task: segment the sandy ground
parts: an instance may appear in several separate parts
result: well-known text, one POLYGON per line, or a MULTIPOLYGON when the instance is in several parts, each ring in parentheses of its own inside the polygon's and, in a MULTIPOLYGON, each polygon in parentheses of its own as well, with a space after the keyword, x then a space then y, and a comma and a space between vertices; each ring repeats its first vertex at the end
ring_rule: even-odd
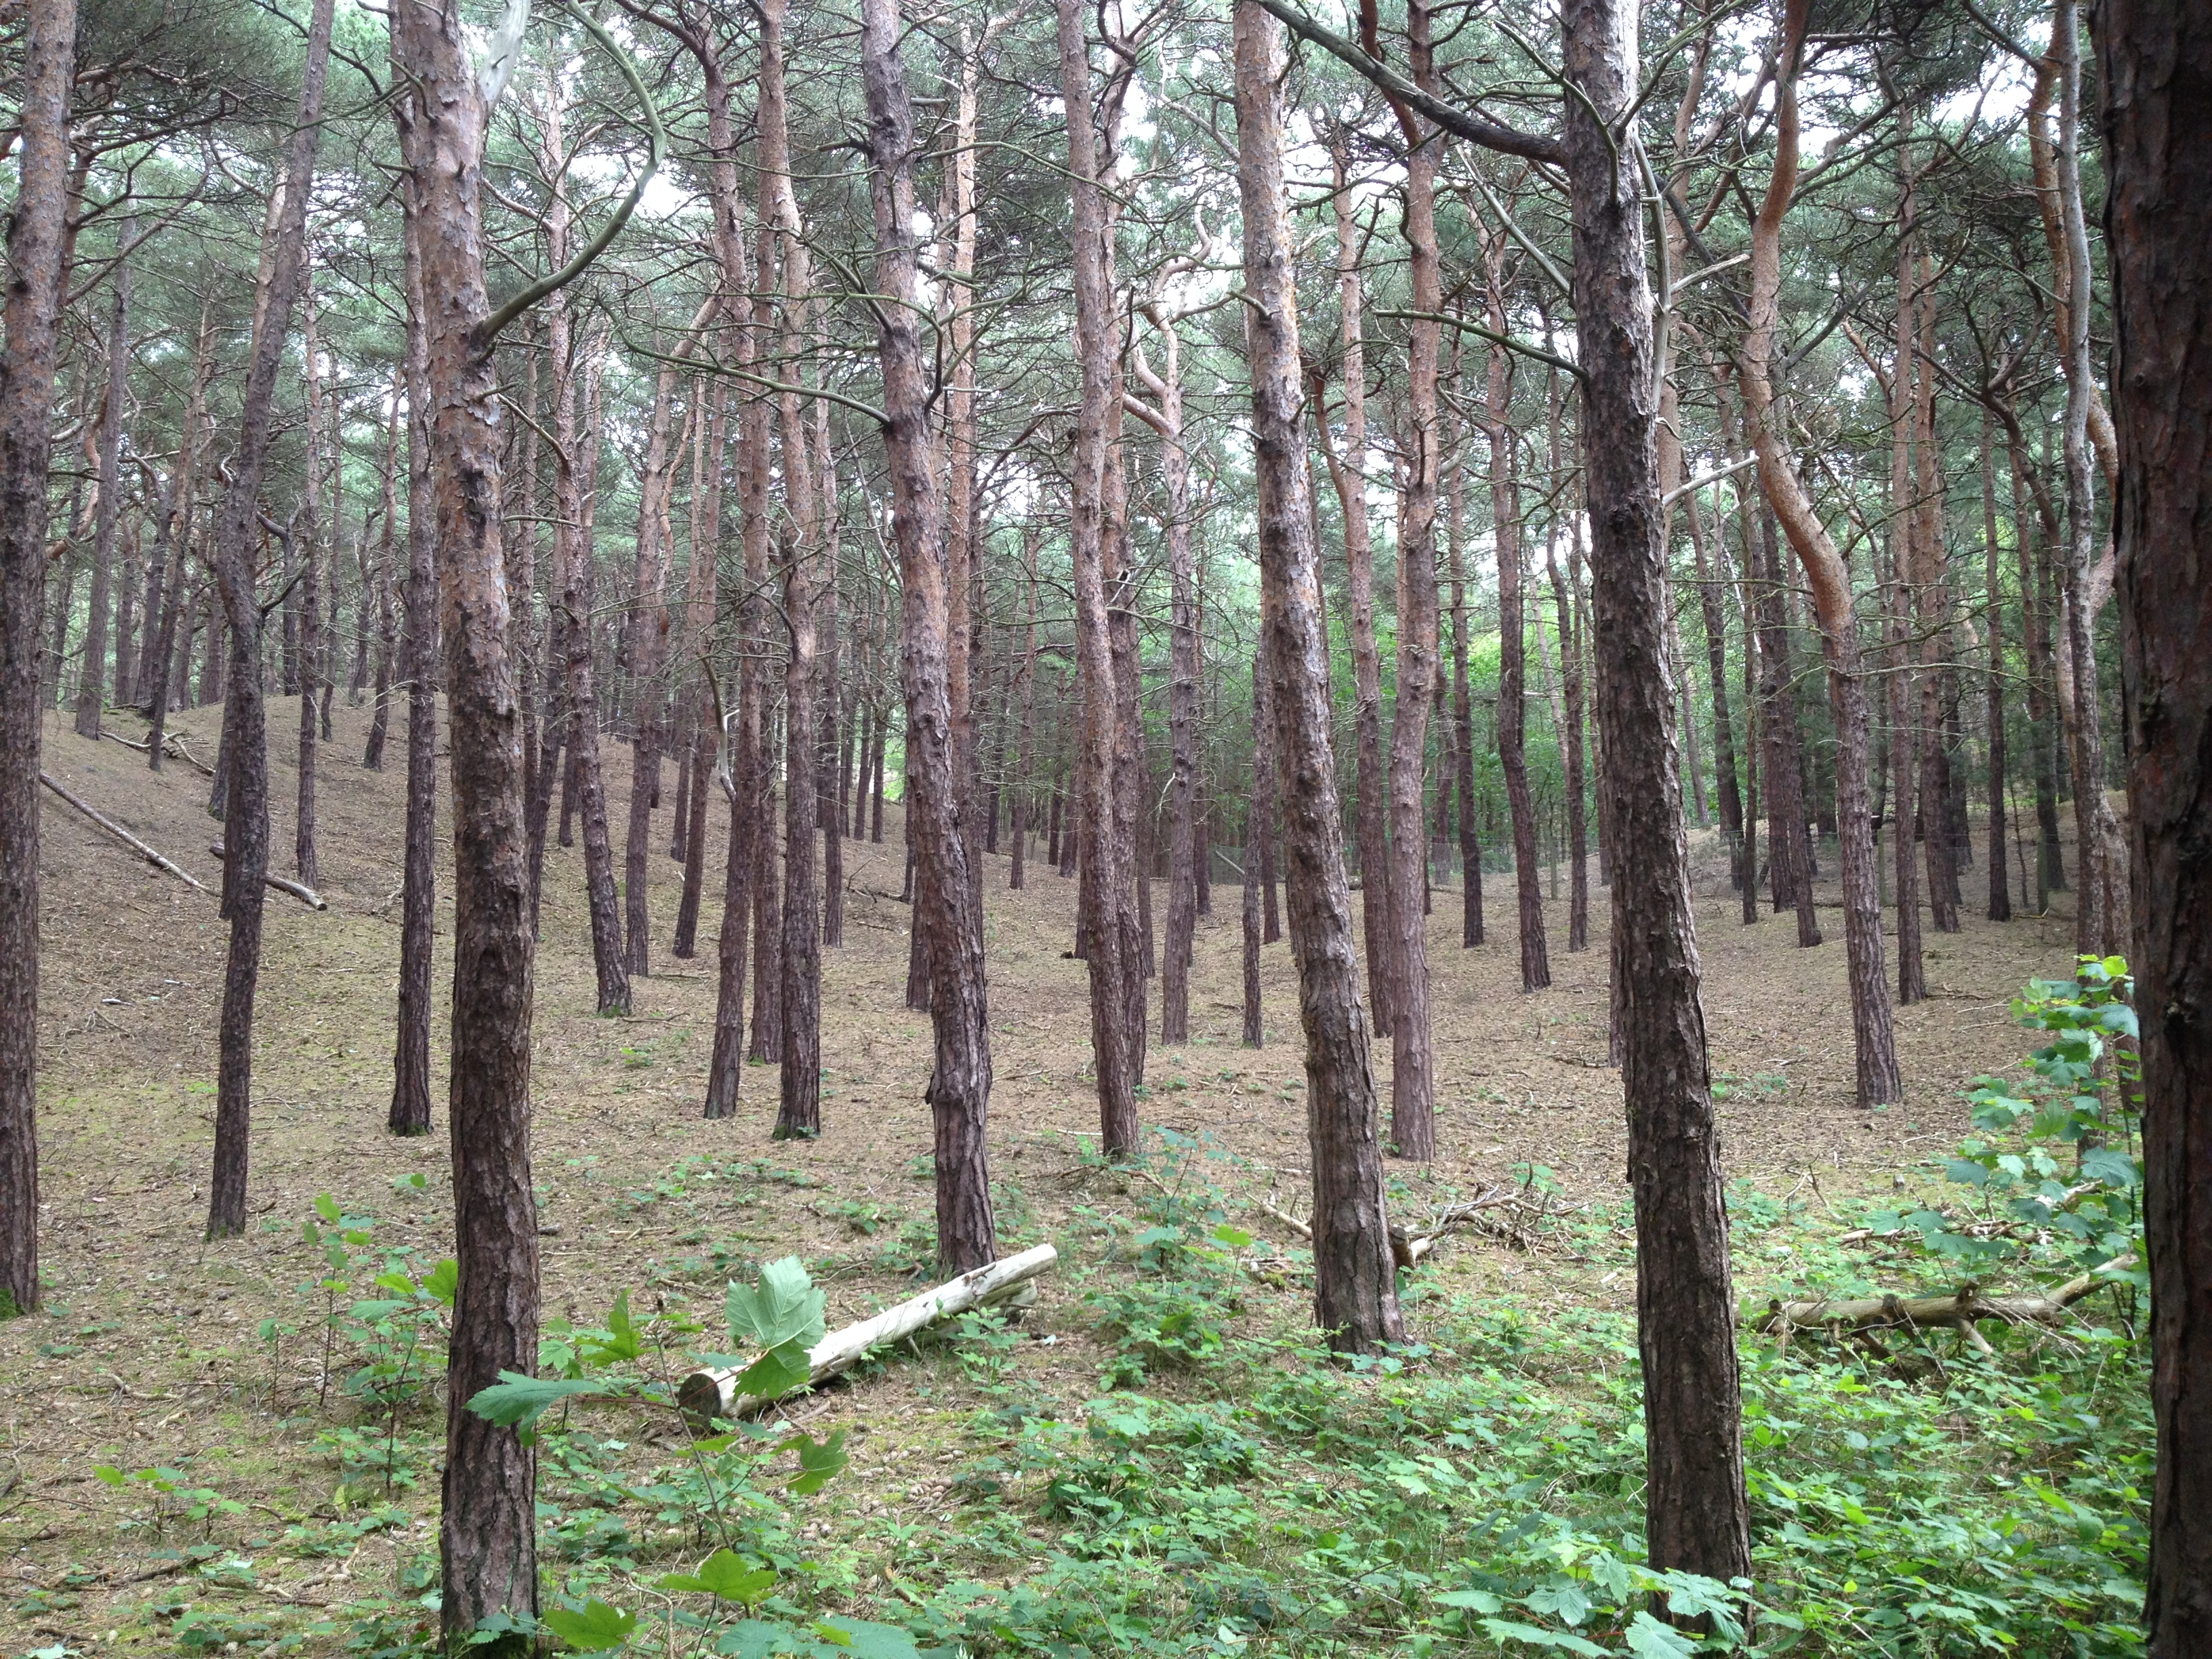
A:
MULTIPOLYGON (((48 1314, 0 1326, 0 1632, 8 1649, 105 1636, 104 1613, 140 1577, 147 1544, 120 1528, 136 1500, 93 1480, 94 1465, 194 1464, 270 1516, 316 1513, 338 1477, 315 1443, 319 1357, 303 1338, 273 1358, 257 1328, 272 1316, 313 1331, 319 1317, 303 1290, 321 1269, 298 1225, 321 1192, 434 1259, 449 1247, 445 1143, 386 1134, 398 923, 404 714, 381 775, 358 767, 366 712, 343 708, 319 772, 323 914, 271 893, 258 1013, 249 1236, 212 1249, 202 1244, 225 933, 213 898, 143 864, 50 796, 45 805, 40 1127, 48 1314)), ((680 881, 664 811, 653 816, 653 966, 627 1020, 595 1018, 580 849, 551 849, 537 984, 534 1165, 544 1223, 546 1309, 596 1321, 620 1288, 714 1296, 729 1262, 797 1251, 827 1284, 832 1324, 875 1310, 906 1287, 896 1261, 901 1228, 929 1220, 927 1018, 901 1006, 908 943, 895 810, 886 845, 847 844, 847 943, 824 954, 823 1139, 772 1144, 775 1070, 750 1066, 738 1116, 704 1122, 699 1107, 712 1030, 717 875, 710 873, 700 958, 677 963, 665 951, 680 881)), ((1824 910, 1828 944, 1801 951, 1787 916, 1744 927, 1708 836, 1697 901, 1706 1009, 1731 1176, 1832 1196, 1890 1187, 1893 1172, 1942 1154, 1966 1126, 1960 1085, 2022 1051, 2006 999, 2028 976, 2067 969, 2071 925, 2062 915, 1995 926, 1972 915, 1954 937, 1929 936, 1930 999, 1896 1017, 1910 1100, 1876 1116, 1856 1109, 1840 913, 1824 910)), ((1411 1216, 1534 1162, 1554 1170, 1569 1201, 1626 1197, 1619 1074, 1604 1069, 1605 901, 1598 895, 1589 951, 1565 952, 1564 905, 1552 905, 1553 988, 1521 994, 1509 877, 1492 876, 1490 942, 1459 949, 1459 893, 1439 890, 1431 933, 1442 1155, 1432 1166, 1392 1165, 1394 1206, 1411 1216)), ((1080 1140, 1096 1135, 1085 969, 1068 957, 1074 889, 1032 857, 1029 890, 1009 893, 1003 853, 986 871, 994 1066, 990 1149, 1004 1231, 1023 1243, 1054 1237, 1076 1206, 1129 1202, 1080 1170, 1080 1140)), ((1242 1200, 1298 1201, 1305 1163, 1302 1062, 1287 945, 1266 950, 1267 1048, 1241 1048, 1237 894, 1223 887, 1199 934, 1188 1047, 1152 1046, 1146 1124, 1206 1139, 1209 1176, 1242 1200)), ((215 887, 204 777, 174 762, 157 779, 121 744, 85 744, 57 719, 48 724, 46 769, 215 887)), ((1502 1283, 1544 1294, 1545 1263, 1472 1241, 1447 1247, 1432 1271, 1448 1290, 1502 1283)), ((912 1420, 942 1408, 920 1366, 830 1399, 833 1418, 912 1420)), ((1066 1283, 1051 1285, 1036 1318, 1071 1340, 1024 1357, 1095 1388, 1095 1360, 1066 1283)), ((276 867, 289 870, 297 703, 271 703, 276 867)), ((218 710, 196 709, 174 722, 198 755, 212 757, 218 710)), ((618 850, 630 769, 626 747, 607 746, 618 850)), ((1619 1284, 1559 1287, 1557 1310, 1631 1293, 1619 1284)), ((393 1545, 372 1540, 354 1572, 390 1571, 393 1545)), ((709 872, 719 872, 725 815, 716 805, 709 872)))

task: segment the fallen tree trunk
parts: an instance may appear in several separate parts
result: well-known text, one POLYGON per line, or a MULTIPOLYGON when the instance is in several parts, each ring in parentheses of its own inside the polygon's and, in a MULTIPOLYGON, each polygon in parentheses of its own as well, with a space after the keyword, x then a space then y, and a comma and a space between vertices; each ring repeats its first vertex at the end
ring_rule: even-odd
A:
POLYGON ((1840 1337, 1886 1329, 1954 1328, 1976 1346, 1984 1346, 1975 1328, 1978 1321, 1990 1320, 2008 1324, 2056 1324, 2073 1304, 2111 1281, 2105 1274, 2132 1266, 2133 1255, 2123 1255, 2049 1291, 1988 1295, 1971 1281, 1948 1295, 1905 1297, 1893 1294, 1839 1301, 1771 1301, 1753 1322, 1756 1331, 1776 1334, 1785 1343, 1797 1331, 1840 1337))
POLYGON ((955 1315, 1006 1299, 1053 1267, 1058 1260, 1055 1247, 1047 1244, 977 1268, 867 1319, 829 1334, 810 1351, 807 1382, 779 1396, 736 1395, 732 1388, 740 1369, 700 1370, 687 1376, 678 1387, 678 1404, 696 1430, 707 1433, 712 1419, 729 1420, 758 1413, 779 1400, 816 1386, 852 1367, 874 1349, 905 1338, 955 1315))
POLYGON ((209 891, 203 884, 147 843, 86 803, 51 775, 41 771, 40 781, 46 787, 88 819, 155 866, 164 871, 198 890, 209 891))
MULTIPOLYGON (((185 750, 181 740, 173 733, 166 735, 163 743, 163 753, 172 757, 183 760, 207 776, 213 777, 214 770, 185 750)), ((103 730, 100 736, 142 753, 150 752, 150 742, 134 741, 110 730, 103 730)))
MULTIPOLYGON (((270 872, 264 872, 264 882, 269 887, 290 895, 317 911, 327 910, 329 905, 314 890, 295 880, 281 876, 270 872)), ((227 856, 224 842, 218 840, 210 843, 209 849, 211 855, 221 860, 227 856)))

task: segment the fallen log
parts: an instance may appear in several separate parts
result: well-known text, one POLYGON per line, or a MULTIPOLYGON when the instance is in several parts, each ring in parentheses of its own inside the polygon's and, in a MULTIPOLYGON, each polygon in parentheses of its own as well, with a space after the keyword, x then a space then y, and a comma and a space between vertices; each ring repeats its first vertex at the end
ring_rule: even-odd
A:
MULTIPOLYGON (((207 776, 214 776, 213 769, 190 754, 185 748, 182 740, 174 734, 171 733, 165 736, 162 752, 171 757, 183 760, 207 776)), ((149 753, 151 742, 138 742, 124 737, 113 731, 104 729, 100 735, 142 753, 149 753)))
POLYGON ((1901 1297, 1894 1293, 1855 1299, 1784 1302, 1775 1297, 1753 1321, 1755 1331, 1776 1334, 1784 1345, 1797 1332, 1842 1337, 1887 1329, 1952 1328, 1976 1347, 1987 1346, 1974 1327, 1984 1319, 2008 1324, 2057 1324, 2072 1305, 2111 1281, 2104 1275, 2134 1265, 2132 1254, 2116 1258, 2048 1291, 1987 1294, 1972 1281, 1945 1296, 1901 1297))
MULTIPOLYGON (((312 908, 319 911, 327 910, 328 903, 313 889, 296 881, 264 870, 264 882, 270 887, 294 896, 312 908)), ((224 842, 218 839, 209 846, 209 853, 220 860, 228 858, 224 842)))
POLYGON ((1057 1263, 1056 1248, 1047 1243, 972 1271, 866 1319, 827 1334, 810 1350, 807 1382, 776 1397, 734 1395, 732 1386, 739 1369, 706 1369, 685 1376, 678 1390, 678 1406, 698 1433, 709 1432, 711 1419, 730 1420, 759 1413, 779 1400, 814 1387, 852 1367, 873 1351, 963 1312, 1001 1301, 1023 1291, 1057 1263))
POLYGON ((209 891, 203 884, 152 847, 83 801, 52 775, 41 770, 40 781, 56 795, 103 830, 130 848, 151 865, 167 872, 194 889, 204 892, 209 891))

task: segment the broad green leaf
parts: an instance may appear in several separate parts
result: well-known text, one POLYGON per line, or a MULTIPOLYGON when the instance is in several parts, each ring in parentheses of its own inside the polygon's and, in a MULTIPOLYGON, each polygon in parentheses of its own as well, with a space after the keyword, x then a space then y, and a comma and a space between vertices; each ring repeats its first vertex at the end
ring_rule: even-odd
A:
POLYGON ((97 1466, 92 1470, 96 1479, 106 1484, 118 1488, 125 1485, 126 1478, 121 1469, 110 1466, 97 1466))
POLYGON ((733 1379, 732 1389, 737 1395, 775 1399, 805 1385, 810 1376, 807 1344, 794 1340, 779 1345, 759 1356, 733 1379))
POLYGON ((454 1305, 458 1287, 458 1264, 456 1259, 449 1257, 440 1260, 422 1284, 422 1289, 439 1303, 449 1308, 454 1305))
POLYGON ((1570 1626, 1579 1626, 1591 1610, 1589 1598, 1579 1584, 1568 1580, 1541 1587, 1525 1598, 1523 1604, 1534 1612, 1556 1616, 1570 1626))
POLYGON ((794 1341, 802 1348, 811 1348, 825 1333, 826 1297, 812 1282, 798 1257, 789 1255, 762 1265, 756 1287, 731 1284, 726 1302, 732 1333, 769 1350, 794 1341))
POLYGON ((611 1395, 623 1386, 616 1381, 603 1379, 541 1379, 502 1370, 499 1382, 479 1391, 467 1401, 467 1408, 477 1416, 500 1426, 526 1427, 551 1406, 568 1397, 611 1395))
POLYGON ((816 1635, 840 1648, 853 1659, 918 1659, 918 1648, 908 1632, 890 1625, 833 1615, 818 1621, 813 1627, 816 1635))
POLYGON ((1642 1659, 1683 1659, 1697 1651, 1695 1644, 1682 1633, 1653 1618, 1649 1613, 1639 1610, 1624 1635, 1630 1650, 1642 1659))
POLYGON ((818 1443, 803 1431, 786 1441, 779 1449, 797 1449, 802 1472, 789 1483, 789 1488, 794 1494, 807 1495, 817 1491, 848 1465, 848 1458, 843 1448, 848 1431, 841 1428, 818 1443))
POLYGON ((1584 1638, 1568 1632, 1556 1632, 1502 1619, 1485 1618, 1480 1623, 1493 1640, 1502 1643, 1513 1640, 1532 1646, 1567 1650, 1588 1659, 1605 1659, 1607 1650, 1584 1638))
POLYGON ((702 1563, 696 1574, 668 1574, 657 1581, 659 1589, 676 1591, 709 1594, 721 1600, 750 1607, 757 1604, 775 1585, 777 1576, 773 1569, 749 1567, 742 1559, 726 1547, 718 1549, 702 1563))
POLYGON ((2142 1178, 2140 1168, 2136 1160, 2124 1152, 2111 1147, 2100 1147, 2083 1152, 2081 1159, 2081 1172, 2085 1177, 2098 1181, 2109 1187, 2128 1188, 2138 1185, 2142 1178))
POLYGON ((331 1195, 325 1192, 318 1194, 313 1202, 313 1206, 318 1215, 328 1224, 334 1226, 339 1224, 342 1216, 341 1209, 331 1195))
POLYGON ((616 1608, 609 1603, 592 1597, 581 1611, 554 1610, 541 1614, 540 1622, 573 1648, 586 1652, 611 1650, 624 1644, 639 1623, 636 1613, 616 1608))
POLYGON ((1487 1592, 1473 1589, 1461 1589, 1441 1593, 1433 1599, 1441 1605, 1485 1615, 1498 1613, 1504 1605, 1501 1598, 1487 1592))

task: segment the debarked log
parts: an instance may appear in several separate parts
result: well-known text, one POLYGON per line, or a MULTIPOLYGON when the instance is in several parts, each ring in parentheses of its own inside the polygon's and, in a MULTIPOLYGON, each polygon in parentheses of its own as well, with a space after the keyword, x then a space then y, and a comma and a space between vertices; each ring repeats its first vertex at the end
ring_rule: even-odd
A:
POLYGON ((1976 1346, 1984 1346, 1975 1327, 1981 1320, 2011 1324, 2056 1324, 2064 1318, 2072 1305, 2112 1280, 2106 1276, 2133 1266, 2132 1254, 2122 1255, 2047 1291, 1989 1293, 1970 1281, 1948 1295, 1904 1297, 1893 1293, 1844 1300, 1770 1300, 1765 1310, 1745 1316, 1759 1333, 1777 1334, 1784 1342, 1797 1332, 1844 1337, 1887 1329, 1952 1328, 1976 1346))
MULTIPOLYGON (((963 1312, 1002 1301, 1022 1291, 1057 1263, 1056 1248, 1047 1243, 975 1269, 866 1319, 827 1334, 810 1350, 808 1381, 789 1395, 816 1386, 852 1367, 872 1351, 963 1312)), ((711 1369, 692 1371, 678 1386, 678 1404, 696 1431, 708 1433, 711 1419, 732 1419, 758 1413, 788 1395, 773 1397, 735 1395, 732 1385, 741 1372, 735 1369, 711 1369)))

